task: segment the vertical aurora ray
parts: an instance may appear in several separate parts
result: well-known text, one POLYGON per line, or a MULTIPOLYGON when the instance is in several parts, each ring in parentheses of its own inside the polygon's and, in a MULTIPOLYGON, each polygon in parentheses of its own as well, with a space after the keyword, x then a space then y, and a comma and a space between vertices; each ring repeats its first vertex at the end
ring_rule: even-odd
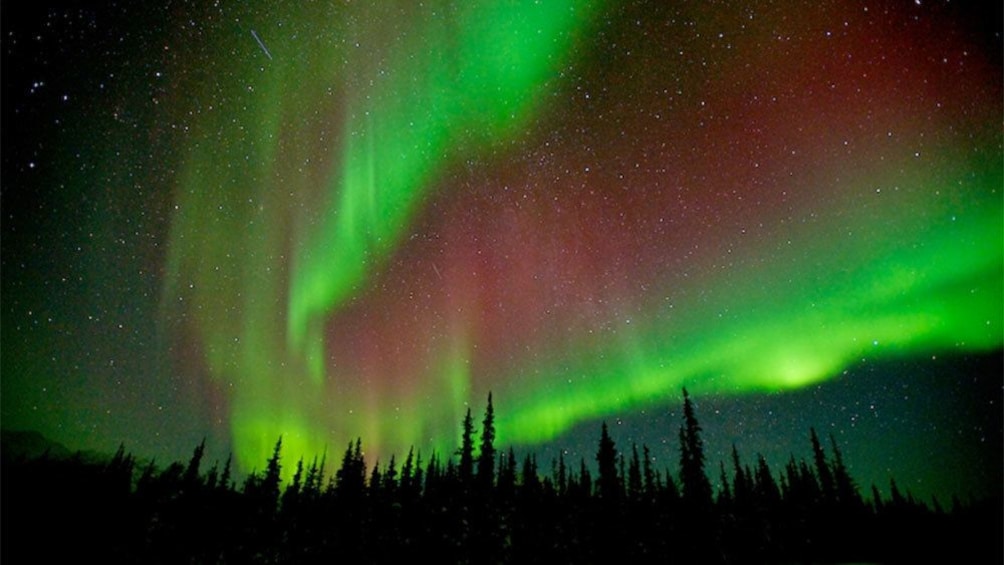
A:
MULTIPOLYGON (((390 253, 446 166, 484 151, 501 149, 545 103, 543 87, 569 62, 569 50, 594 11, 594 3, 481 2, 442 2, 418 9, 407 3, 381 2, 323 9, 303 7, 290 17, 292 32, 268 25, 255 26, 269 44, 267 62, 244 40, 242 23, 225 42, 240 56, 237 61, 212 60, 216 91, 205 96, 223 101, 203 113, 181 175, 171 235, 164 309, 170 319, 184 317, 216 385, 227 389, 230 427, 239 462, 248 469, 268 453, 274 438, 282 433, 287 450, 300 454, 315 453, 358 433, 376 444, 417 442, 419 435, 384 424, 380 406, 392 403, 338 367, 325 345, 326 328, 345 302, 359 294, 390 253), (332 415, 332 405, 357 407, 342 417, 332 415), (283 160, 290 154, 307 155, 298 166, 283 160), (287 343, 276 342, 276 328, 286 328, 287 343), (320 108, 323 114, 303 115, 306 108, 320 108)), ((426 398, 438 397, 451 415, 469 398, 464 348, 439 339, 433 357, 445 356, 446 379, 425 392, 426 398)), ((436 444, 445 447, 446 427, 431 423, 436 444)), ((405 411, 420 431, 422 418, 411 402, 405 411)))
MULTIPOLYGON (((394 248, 423 196, 432 189, 433 176, 453 160, 476 153, 520 131, 541 101, 542 87, 563 65, 575 30, 585 23, 591 3, 555 4, 471 2, 440 6, 448 14, 440 15, 434 11, 417 13, 416 31, 396 40, 378 57, 350 49, 347 71, 358 75, 347 103, 342 155, 327 191, 334 196, 318 226, 310 226, 297 246, 289 297, 288 336, 293 351, 306 350, 313 380, 323 379, 323 318, 363 285, 367 274, 394 248)), ((359 18, 377 18, 361 28, 372 30, 378 26, 380 14, 362 13, 359 18)), ((356 38, 356 46, 372 41, 365 33, 356 38)))
POLYGON ((480 2, 438 2, 427 8, 392 2, 297 7, 280 21, 260 22, 243 13, 220 39, 222 55, 207 55, 205 77, 179 106, 198 109, 177 181, 162 311, 189 370, 225 399, 218 417, 228 429, 242 468, 260 467, 280 433, 290 458, 338 450, 358 435, 373 453, 405 453, 410 445, 450 452, 466 405, 480 403, 491 389, 498 407, 500 441, 526 443, 552 439, 580 421, 667 402, 684 384, 695 393, 744 394, 793 390, 833 377, 861 360, 998 349, 1002 344, 1002 222, 999 119, 992 111, 1000 79, 974 61, 956 74, 932 63, 935 48, 966 52, 950 41, 930 47, 926 36, 836 5, 807 11, 795 39, 778 40, 774 29, 784 14, 681 13, 649 26, 611 7, 602 14, 628 30, 620 37, 602 26, 598 3, 480 2), (847 30, 848 54, 823 43, 829 29, 847 30), (745 25, 735 39, 715 26, 732 18, 745 25), (598 53, 621 57, 594 66, 583 60, 598 53), (267 58, 248 30, 251 22, 272 56, 267 58), (696 45, 710 37, 714 45, 702 54, 696 45))

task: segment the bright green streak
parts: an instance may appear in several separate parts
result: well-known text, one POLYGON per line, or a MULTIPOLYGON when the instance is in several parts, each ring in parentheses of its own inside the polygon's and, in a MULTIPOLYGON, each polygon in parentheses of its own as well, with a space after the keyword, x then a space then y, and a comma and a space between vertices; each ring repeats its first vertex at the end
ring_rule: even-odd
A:
POLYGON ((227 417, 238 463, 247 471, 261 465, 281 433, 286 460, 322 453, 360 435, 371 445, 406 446, 425 439, 448 451, 470 389, 468 344, 432 343, 431 366, 414 378, 420 383, 391 400, 331 368, 322 335, 324 322, 360 290, 397 244, 444 169, 486 152, 501 152, 545 106, 551 83, 572 61, 574 43, 595 13, 597 1, 557 2, 473 0, 461 2, 384 2, 297 4, 275 21, 257 28, 273 57, 267 59, 249 32, 253 16, 233 14, 216 50, 227 55, 207 59, 202 91, 193 93, 180 118, 191 125, 186 155, 178 174, 162 315, 175 333, 195 339, 178 347, 202 357, 216 385, 229 396, 227 417), (393 425, 383 407, 396 401, 403 424, 393 425), (423 410, 416 398, 439 399, 432 410, 423 410))
POLYGON ((434 189, 434 179, 446 164, 518 134, 540 102, 547 82, 564 67, 575 30, 584 24, 591 3, 473 1, 443 6, 452 16, 418 14, 414 27, 419 31, 396 43, 379 57, 351 50, 345 56, 355 59, 345 68, 360 75, 348 93, 347 119, 342 134, 342 151, 327 192, 333 195, 321 223, 303 229, 292 273, 287 330, 291 349, 305 352, 314 382, 323 378, 323 347, 322 324, 327 316, 360 288, 374 268, 394 249, 424 196, 434 189))
POLYGON ((534 371, 548 377, 504 394, 520 396, 511 409, 500 413, 499 431, 506 442, 534 442, 552 439, 579 421, 660 403, 684 386, 697 393, 737 394, 797 389, 833 377, 860 360, 936 353, 940 351, 985 351, 1001 347, 1004 286, 1004 211, 1001 198, 1002 174, 993 164, 980 175, 962 174, 968 183, 962 190, 947 184, 944 197, 934 198, 938 183, 914 177, 915 194, 872 204, 873 209, 846 224, 813 226, 805 241, 777 255, 762 267, 733 270, 706 288, 707 300, 687 300, 670 310, 652 305, 663 312, 637 329, 626 324, 612 344, 584 344, 579 357, 565 355, 534 371))

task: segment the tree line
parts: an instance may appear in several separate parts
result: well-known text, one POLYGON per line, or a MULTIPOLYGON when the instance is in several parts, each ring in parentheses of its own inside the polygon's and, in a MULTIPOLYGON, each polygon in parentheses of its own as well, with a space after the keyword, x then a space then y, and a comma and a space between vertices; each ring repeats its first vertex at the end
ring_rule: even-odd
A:
POLYGON ((175 462, 159 470, 152 461, 143 466, 121 446, 107 464, 46 457, 3 459, 3 561, 97 558, 110 563, 328 563, 340 561, 383 563, 425 557, 444 563, 607 563, 616 561, 674 563, 772 563, 862 561, 895 562, 932 561, 1001 562, 1001 500, 951 504, 949 509, 920 502, 891 482, 887 498, 873 485, 866 498, 848 471, 836 441, 830 436, 828 451, 814 429, 810 430, 811 460, 790 458, 781 470, 772 469, 762 455, 747 463, 733 446, 730 461, 709 472, 694 404, 684 389, 678 472, 655 468, 648 446, 619 447, 602 424, 594 461, 566 461, 562 452, 543 469, 532 452, 518 459, 512 448, 501 450, 495 446, 495 419, 491 394, 478 429, 469 408, 462 423, 461 441, 456 453, 424 457, 413 449, 402 459, 366 465, 361 438, 348 444, 333 474, 325 457, 293 462, 291 479, 283 483, 282 438, 261 471, 235 481, 230 460, 203 471, 205 441, 196 447, 188 463, 175 462))

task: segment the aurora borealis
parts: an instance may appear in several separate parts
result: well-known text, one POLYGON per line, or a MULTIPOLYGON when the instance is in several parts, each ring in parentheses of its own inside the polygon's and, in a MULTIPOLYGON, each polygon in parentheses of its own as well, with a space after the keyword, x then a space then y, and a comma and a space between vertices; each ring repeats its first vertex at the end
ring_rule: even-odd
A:
MULTIPOLYGON (((1004 340, 1004 222, 1000 19, 936 2, 753 3, 741 8, 686 2, 480 2, 348 2, 115 8, 91 12, 46 6, 4 33, 4 123, 3 200, 3 423, 95 446, 127 439, 164 451, 208 435, 232 449, 245 472, 261 465, 280 434, 291 458, 335 451, 360 436, 371 456, 454 449, 464 411, 495 395, 500 442, 524 446, 570 442, 582 425, 676 408, 681 386, 724 411, 750 415, 759 404, 820 392, 819 404, 857 405, 862 398, 826 397, 835 380, 857 378, 856 393, 911 381, 895 367, 927 364, 949 373, 943 359, 999 359, 1004 340)), ((777 430, 781 446, 805 437, 809 425, 844 432, 847 422, 814 421, 810 412, 799 429, 777 430)), ((631 440, 657 443, 674 430, 635 430, 631 440)), ((985 410, 1000 417, 1000 380, 985 410)), ((871 446, 852 443, 845 451, 871 453, 871 446)))

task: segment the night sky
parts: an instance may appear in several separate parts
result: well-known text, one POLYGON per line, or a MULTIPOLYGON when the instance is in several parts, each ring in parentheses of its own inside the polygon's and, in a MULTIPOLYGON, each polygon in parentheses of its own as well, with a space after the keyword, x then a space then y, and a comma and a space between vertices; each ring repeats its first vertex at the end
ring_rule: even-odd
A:
POLYGON ((592 461, 601 420, 622 448, 647 442, 660 467, 675 469, 682 386, 694 394, 713 469, 734 443, 747 460, 762 451, 777 471, 790 455, 807 456, 809 427, 834 436, 860 485, 886 491, 890 477, 919 497, 1000 493, 1002 486, 1004 331, 1004 139, 1000 5, 984 13, 961 2, 552 2, 460 0, 423 2, 128 2, 94 8, 71 2, 5 8, 2 29, 2 421, 4 429, 34 429, 71 447, 112 451, 121 442, 139 455, 183 459, 204 436, 219 459, 232 450, 243 472, 262 467, 280 433, 288 458, 340 452, 358 435, 370 462, 415 448, 451 452, 467 407, 479 418, 492 391, 501 444, 592 461))

